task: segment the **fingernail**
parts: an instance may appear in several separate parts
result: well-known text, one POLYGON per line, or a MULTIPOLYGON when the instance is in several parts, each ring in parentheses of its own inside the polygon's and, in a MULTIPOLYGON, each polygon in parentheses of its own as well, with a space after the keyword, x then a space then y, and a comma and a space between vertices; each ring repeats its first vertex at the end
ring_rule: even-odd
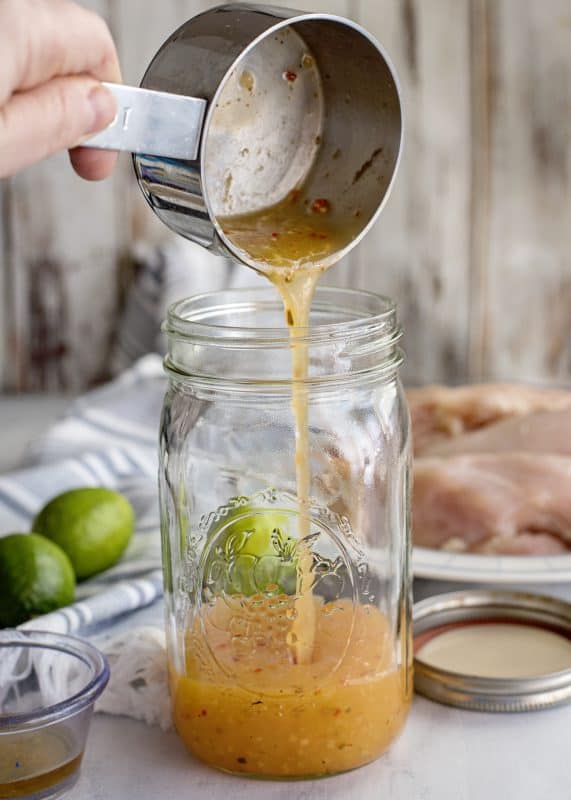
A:
POLYGON ((101 131, 113 121, 117 112, 117 105, 115 99, 110 91, 101 86, 96 86, 89 92, 88 99, 92 112, 92 119, 87 133, 95 133, 101 131))

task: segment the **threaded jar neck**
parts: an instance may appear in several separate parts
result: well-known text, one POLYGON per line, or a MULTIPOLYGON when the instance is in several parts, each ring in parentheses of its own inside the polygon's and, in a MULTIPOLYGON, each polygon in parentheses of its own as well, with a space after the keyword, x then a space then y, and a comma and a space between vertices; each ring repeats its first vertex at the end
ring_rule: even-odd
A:
POLYGON ((312 305, 310 324, 307 328, 298 328, 292 337, 285 322, 283 306, 275 287, 267 287, 220 291, 198 295, 178 302, 170 308, 163 328, 170 344, 164 366, 172 378, 248 384, 291 384, 291 348, 294 341, 307 347, 309 359, 308 383, 349 380, 374 376, 378 378, 393 376, 404 356, 397 345, 403 333, 398 323, 395 304, 388 298, 367 292, 318 286, 312 305))

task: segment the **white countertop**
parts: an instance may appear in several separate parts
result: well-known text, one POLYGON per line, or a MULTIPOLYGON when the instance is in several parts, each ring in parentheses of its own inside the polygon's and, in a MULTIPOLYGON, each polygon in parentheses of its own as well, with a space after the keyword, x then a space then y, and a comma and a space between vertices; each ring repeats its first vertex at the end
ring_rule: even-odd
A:
MULTIPOLYGON (((96 715, 92 725, 80 781, 68 796, 72 800, 159 800, 163 798, 202 800, 318 800, 535 800, 569 800, 571 796, 571 770, 569 752, 571 729, 571 706, 545 711, 515 714, 486 714, 449 708, 416 696, 410 716, 402 735, 390 752, 373 764, 345 775, 316 781, 278 782, 235 778, 203 766, 186 752, 176 735, 128 719, 96 715)), ((66 406, 63 399, 0 399, 0 429, 5 444, 0 468, 11 467, 24 442, 66 406)), ((140 624, 162 623, 161 602, 130 616, 115 625, 115 630, 140 624)), ((422 580, 415 588, 416 598, 456 587, 422 580)), ((540 588, 571 599, 571 586, 540 588)))
MULTIPOLYGON (((320 800, 569 800, 571 796, 571 770, 569 762, 569 739, 571 732, 571 706, 546 711, 512 714, 486 714, 449 708, 416 696, 411 713, 401 737, 387 754, 371 765, 340 776, 313 781, 279 782, 236 778, 208 768, 189 755, 174 732, 167 733, 127 719, 96 715, 92 726, 80 782, 69 796, 73 800, 159 800, 163 798, 202 800, 320 800)), ((161 602, 153 607, 132 615, 117 626, 117 630, 129 626, 162 622, 161 602)))
POLYGON ((80 782, 69 796, 74 800, 157 800, 161 798, 221 800, 230 797, 235 800, 416 800, 567 800, 571 795, 571 772, 569 764, 570 714, 564 709, 513 716, 480 714, 449 709, 418 697, 405 730, 390 752, 373 764, 344 775, 315 781, 271 782, 232 777, 203 766, 188 754, 174 733, 166 734, 133 721, 99 717, 94 722, 80 782))

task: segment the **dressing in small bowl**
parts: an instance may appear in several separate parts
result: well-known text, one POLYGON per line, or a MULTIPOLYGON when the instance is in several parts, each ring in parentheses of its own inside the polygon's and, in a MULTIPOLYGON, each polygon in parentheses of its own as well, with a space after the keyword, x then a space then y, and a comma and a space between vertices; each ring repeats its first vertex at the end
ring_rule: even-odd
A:
POLYGON ((35 800, 59 797, 73 786, 77 781, 95 701, 103 691, 109 679, 109 669, 105 658, 94 646, 74 637, 35 631, 3 630, 0 634, 0 798, 27 798, 35 800))

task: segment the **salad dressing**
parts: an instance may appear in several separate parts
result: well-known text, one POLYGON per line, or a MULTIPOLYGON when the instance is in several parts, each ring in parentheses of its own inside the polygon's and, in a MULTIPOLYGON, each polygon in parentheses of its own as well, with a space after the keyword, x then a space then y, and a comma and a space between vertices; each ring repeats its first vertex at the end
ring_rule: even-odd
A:
POLYGON ((289 635, 293 663, 305 664, 311 661, 315 637, 315 607, 312 595, 312 553, 305 543, 310 533, 309 502, 311 482, 307 386, 309 352, 303 333, 309 326, 310 311, 315 288, 330 256, 343 250, 358 231, 355 218, 343 227, 332 222, 330 202, 326 198, 302 199, 300 192, 292 192, 284 201, 264 211, 221 219, 224 234, 251 259, 261 263, 261 270, 276 287, 283 303, 286 322, 290 333, 292 360, 292 407, 295 424, 295 462, 296 488, 299 511, 299 532, 300 546, 298 560, 296 598, 296 616, 289 635))
POLYGON ((308 409, 309 350, 306 336, 313 294, 319 278, 362 228, 356 216, 341 224, 333 218, 329 201, 324 198, 309 201, 294 193, 277 205, 258 213, 220 219, 224 234, 272 281, 281 296, 290 337, 292 362, 292 407, 295 424, 295 470, 299 523, 295 595, 222 595, 203 606, 185 637, 185 662, 180 675, 171 663, 171 687, 176 728, 189 749, 204 761, 224 770, 271 777, 309 777, 341 772, 369 762, 386 750, 404 723, 411 697, 410 665, 395 660, 392 628, 386 616, 375 605, 355 603, 346 597, 328 603, 313 592, 313 554, 309 545, 311 476, 308 409))

